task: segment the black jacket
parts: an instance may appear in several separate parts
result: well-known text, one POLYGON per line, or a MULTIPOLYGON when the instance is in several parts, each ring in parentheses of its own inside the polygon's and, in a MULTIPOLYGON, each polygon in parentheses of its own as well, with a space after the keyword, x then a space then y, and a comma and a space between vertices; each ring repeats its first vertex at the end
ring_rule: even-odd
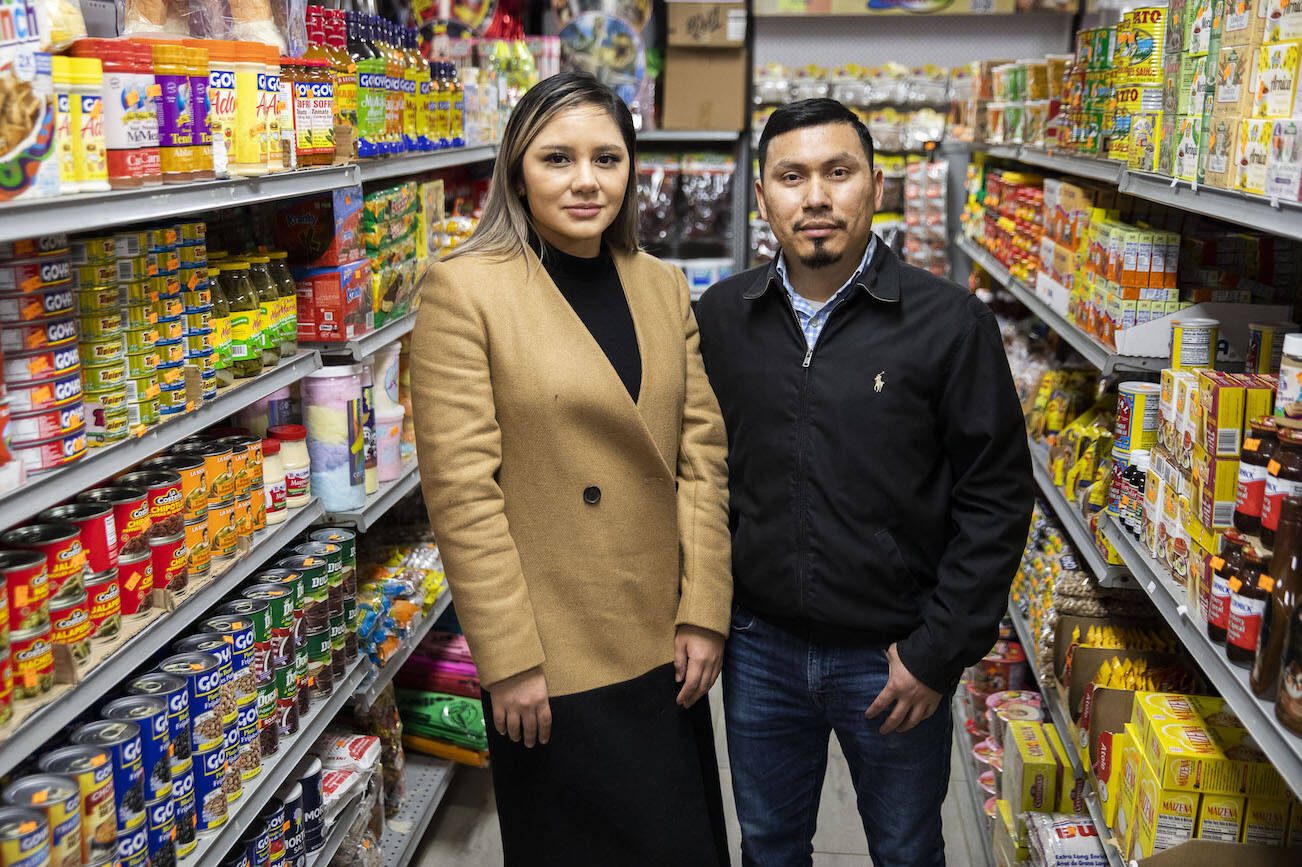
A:
POLYGON ((709 288, 697 306, 702 353, 728 432, 735 599, 762 617, 818 641, 884 646, 896 641, 902 661, 914 676, 937 691, 950 692, 964 667, 980 659, 992 646, 1025 541, 1035 498, 1023 419, 995 318, 985 304, 957 285, 908 266, 881 242, 848 296, 833 310, 811 354, 773 264, 735 275, 709 288))

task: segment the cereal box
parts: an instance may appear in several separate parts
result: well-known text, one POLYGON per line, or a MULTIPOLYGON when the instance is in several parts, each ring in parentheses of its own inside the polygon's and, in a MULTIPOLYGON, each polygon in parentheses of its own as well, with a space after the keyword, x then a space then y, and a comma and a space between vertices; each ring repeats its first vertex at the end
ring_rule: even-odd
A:
POLYGON ((1031 811, 1052 812, 1056 807, 1062 770, 1058 756, 1041 723, 1021 721, 1009 722, 1004 744, 1004 769, 1000 784, 1000 796, 1009 802, 1017 813, 1031 811))
POLYGON ((1296 42, 1273 42, 1262 45, 1257 55, 1256 87, 1251 115, 1255 118, 1288 118, 1293 116, 1299 69, 1299 61, 1302 57, 1302 45, 1296 42))
POLYGON ((1246 799, 1240 796, 1219 794, 1204 794, 1201 798, 1194 836, 1199 839, 1215 840, 1223 842, 1235 843, 1240 842, 1245 811, 1246 799))
POLYGON ((1249 193, 1264 194, 1265 188, 1274 122, 1254 118, 1243 120, 1240 125, 1238 137, 1235 142, 1235 178, 1234 189, 1249 193))
POLYGON ((1249 798, 1246 804, 1242 834, 1240 842, 1250 844, 1266 846, 1282 846, 1288 831, 1290 804, 1287 799, 1249 798))
POLYGON ((1202 132, 1203 118, 1201 114, 1195 115, 1180 115, 1177 120, 1177 124, 1173 170, 1174 176, 1179 179, 1192 182, 1197 180, 1202 132))

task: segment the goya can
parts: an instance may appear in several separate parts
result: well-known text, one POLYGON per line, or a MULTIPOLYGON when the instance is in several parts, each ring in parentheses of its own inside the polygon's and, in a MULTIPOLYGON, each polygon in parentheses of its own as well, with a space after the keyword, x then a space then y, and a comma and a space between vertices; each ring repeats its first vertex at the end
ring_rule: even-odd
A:
POLYGON ((223 502, 233 499, 235 486, 234 478, 233 457, 230 449, 208 441, 186 441, 171 448, 171 454, 195 456, 203 459, 205 463, 205 475, 208 485, 208 503, 223 502))
POLYGON ((48 602, 50 594, 45 556, 41 552, 26 550, 0 550, 0 576, 4 581, 7 589, 8 633, 49 624, 48 602))
POLYGON ((219 709, 226 736, 236 724, 240 702, 238 702, 232 650, 221 635, 209 632, 204 632, 184 638, 174 643, 173 648, 178 652, 199 652, 208 654, 217 661, 221 678, 221 701, 219 709))
POLYGON ((46 556, 46 567, 50 598, 57 596, 66 589, 84 589, 83 573, 86 563, 86 557, 81 541, 80 529, 75 525, 62 522, 49 522, 28 525, 8 531, 0 536, 0 546, 38 551, 46 556))
POLYGON ((91 637, 93 630, 93 625, 90 617, 88 595, 84 589, 72 589, 50 601, 50 614, 51 620, 50 639, 53 645, 66 647, 73 662, 79 668, 84 667, 89 661, 91 650, 91 637))
POLYGON ((39 774, 22 778, 9 785, 4 792, 5 805, 32 810, 43 815, 49 831, 49 851, 51 867, 82 867, 82 829, 81 798, 77 783, 70 778, 51 774, 39 774))
POLYGON ((63 317, 74 311, 76 306, 76 294, 70 283, 67 283, 31 293, 0 292, 0 320, 30 322, 46 319, 63 317))
POLYGON ((285 803, 278 797, 273 797, 260 815, 259 819, 265 826, 268 837, 269 847, 269 858, 271 865, 283 865, 286 853, 285 829, 286 825, 285 803))
POLYGON ((48 867, 51 858, 49 830, 45 816, 38 811, 16 807, 2 807, 0 811, 0 862, 7 867, 48 867))
POLYGON ((0 322, 0 352, 13 353, 71 345, 76 343, 79 333, 77 317, 65 316, 59 318, 29 322, 0 322))
POLYGON ((261 748, 259 738, 260 727, 259 710, 256 702, 239 709, 237 727, 239 732, 237 750, 234 763, 241 780, 246 782, 261 774, 261 748))
POLYGON ((70 255, 70 243, 66 233, 51 233, 49 234, 0 243, 0 260, 23 259, 47 256, 70 255))
POLYGON ((119 834, 139 829, 145 822, 143 748, 140 726, 131 721, 106 720, 89 723, 74 730, 71 737, 71 743, 101 748, 109 754, 113 770, 113 785, 117 810, 117 829, 119 834))
POLYGON ((40 441, 65 436, 74 433, 85 426, 85 410, 82 403, 75 403, 63 408, 22 414, 11 417, 8 426, 8 436, 11 441, 40 441))
POLYGON ((10 638, 10 648, 14 687, 13 696, 15 700, 21 700, 37 698, 46 694, 54 687, 54 658, 53 645, 50 638, 50 623, 44 625, 25 630, 12 631, 10 638))
POLYGON ((237 724, 233 724, 225 733, 223 750, 226 761, 226 775, 223 782, 223 788, 229 804, 233 803, 241 797, 243 792, 243 782, 237 762, 240 756, 240 730, 237 724))
POLYGON ((81 356, 76 347, 64 346, 63 347, 45 348, 4 355, 1 367, 6 383, 14 384, 44 380, 65 375, 70 372, 78 370, 81 364, 81 356))
POLYGON ((131 472, 118 477, 118 483, 129 486, 144 488, 147 492, 152 530, 156 533, 174 534, 183 532, 185 499, 182 480, 179 473, 169 470, 146 470, 131 472))
POLYGON ((55 255, 25 257, 10 261, 0 261, 0 291, 35 292, 53 286, 65 284, 71 280, 71 267, 68 255, 55 255))
POLYGON ((185 677, 163 672, 153 672, 135 677, 125 686, 128 695, 153 698, 164 703, 166 710, 169 743, 172 751, 171 759, 174 763, 188 760, 192 752, 192 741, 190 707, 190 694, 185 677))
POLYGON ((233 498, 229 500, 216 502, 210 501, 208 513, 208 531, 210 548, 214 559, 224 559, 235 555, 238 542, 238 534, 236 518, 236 502, 233 498))
POLYGON ((162 662, 159 667, 160 672, 182 678, 185 682, 188 695, 192 753, 220 749, 223 745, 225 732, 222 716, 222 674, 218 660, 206 653, 185 652, 170 657, 162 662))
MULTIPOLYGON (((258 684, 270 683, 272 679, 272 635, 271 608, 268 602, 251 598, 236 599, 222 604, 217 609, 220 615, 246 620, 251 624, 253 636, 252 664, 255 677, 258 684)), ((208 625, 219 632, 224 631, 209 620, 208 625)))
POLYGON ((208 520, 206 516, 196 520, 187 522, 185 526, 185 544, 189 554, 189 572, 192 577, 198 578, 205 575, 210 571, 212 558, 208 532, 208 520))
POLYGON ((102 748, 90 746, 70 746, 57 749, 41 757, 38 764, 41 772, 69 778, 76 784, 80 799, 82 864, 101 864, 115 852, 117 829, 113 763, 109 752, 102 748))
POLYGON ((142 761, 145 797, 147 803, 171 796, 172 788, 171 761, 171 735, 166 702, 161 698, 153 696, 134 695, 117 699, 104 706, 101 712, 104 719, 133 722, 139 726, 142 746, 142 761))
POLYGON ((86 567, 93 573, 100 573, 117 565, 119 540, 114 511, 111 505, 100 502, 75 502, 47 509, 38 514, 37 519, 44 522, 72 524, 78 528, 86 567))
POLYGON ((233 671, 237 680, 244 679, 242 683, 237 683, 237 692, 247 705, 255 696, 257 683, 261 682, 258 676, 257 637, 253 619, 239 614, 220 614, 202 621, 202 626, 208 630, 221 636, 231 646, 233 671))
POLYGON ((194 851, 197 844, 197 813, 195 795, 196 777, 194 763, 187 758, 182 767, 173 769, 174 777, 173 797, 176 828, 176 853, 179 858, 184 858, 194 851))
POLYGON ((93 642, 103 642, 111 640, 120 634, 122 620, 121 613, 121 597, 117 567, 115 567, 103 572, 91 574, 86 579, 86 585, 91 623, 91 638, 93 642))
POLYGON ((148 616, 151 609, 150 595, 153 589, 153 580, 152 553, 147 544, 142 550, 131 548, 120 553, 118 569, 120 601, 120 613, 124 619, 137 618, 148 616))
POLYGON ((189 553, 186 547, 184 532, 171 535, 150 536, 151 563, 153 572, 153 589, 169 590, 176 594, 183 593, 188 587, 188 573, 189 553))
POLYGON ((69 374, 42 381, 12 385, 7 388, 10 412, 15 415, 61 408, 82 400, 82 382, 80 370, 69 374))
POLYGON ((148 845, 149 867, 175 867, 177 859, 176 846, 176 823, 175 802, 170 796, 147 805, 148 845))
POLYGON ((241 839, 241 843, 245 848, 251 867, 270 867, 270 846, 269 831, 264 821, 256 821, 241 839))
POLYGON ((54 470, 83 458, 88 447, 88 440, 84 427, 65 435, 40 441, 23 443, 13 441, 9 447, 10 452, 25 466, 28 475, 54 470))
POLYGON ((119 554, 127 548, 133 540, 144 536, 150 528, 150 518, 147 492, 142 488, 120 485, 109 485, 82 492, 75 498, 77 502, 107 503, 113 507, 115 524, 118 534, 118 546, 119 554))
POLYGON ((143 823, 133 830, 119 832, 117 839, 117 861, 118 867, 150 867, 148 847, 148 830, 147 825, 143 823))

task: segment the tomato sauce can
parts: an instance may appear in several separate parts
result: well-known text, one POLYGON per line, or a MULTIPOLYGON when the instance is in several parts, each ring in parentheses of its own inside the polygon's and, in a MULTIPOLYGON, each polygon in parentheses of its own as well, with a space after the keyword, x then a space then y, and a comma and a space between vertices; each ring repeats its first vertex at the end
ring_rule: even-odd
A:
POLYGON ((91 746, 66 746, 41 756, 39 767, 42 772, 69 778, 77 785, 80 799, 82 864, 101 864, 113 855, 116 845, 116 814, 113 764, 109 752, 102 748, 91 746))
POLYGON ((188 759, 179 768, 173 768, 174 778, 173 798, 176 826, 176 853, 178 858, 184 858, 194 851, 197 845, 196 833, 195 774, 194 763, 188 759))
POLYGON ((231 499, 224 502, 209 502, 208 521, 209 543, 213 559, 225 559, 235 555, 238 539, 236 520, 236 501, 231 499))
POLYGON ((79 369, 81 362, 80 352, 72 345, 50 348, 43 348, 4 355, 2 368, 5 382, 12 384, 45 380, 61 376, 79 369))
POLYGON ((184 532, 166 536, 150 536, 150 543, 154 589, 169 589, 176 593, 184 592, 188 586, 188 570, 189 552, 185 545, 184 532))
POLYGON ((148 851, 150 867, 174 867, 177 858, 176 849, 176 826, 175 803, 170 795, 147 805, 148 827, 148 851))
POLYGON ((143 550, 125 550, 120 555, 118 568, 119 578, 121 614, 124 619, 149 616, 152 607, 149 598, 153 588, 152 554, 148 547, 143 550))
POLYGON ((194 753, 222 746, 224 738, 224 729, 221 717, 222 673, 218 661, 207 653, 184 652, 165 659, 159 666, 160 672, 180 677, 185 681, 188 694, 191 746, 194 753))
POLYGON ((6 805, 28 809, 41 813, 46 821, 50 835, 50 867, 82 867, 82 829, 81 798, 77 783, 68 777, 44 774, 22 777, 11 784, 4 791, 4 801, 6 805))
POLYGON ((118 549, 120 554, 132 540, 142 537, 149 531, 151 525, 147 490, 143 488, 121 485, 109 485, 82 492, 75 498, 77 502, 109 503, 113 508, 115 526, 118 533, 118 549))
POLYGON ((45 555, 50 598, 56 597, 67 589, 84 589, 83 571, 86 565, 86 555, 81 540, 81 530, 77 525, 64 522, 46 522, 31 524, 10 530, 0 536, 0 545, 10 548, 18 548, 38 551, 45 555))
POLYGON ((38 811, 16 807, 2 807, 0 811, 0 862, 9 867, 46 867, 50 862, 50 836, 46 816, 38 811))
POLYGON ((137 723, 118 720, 103 720, 86 724, 74 730, 70 739, 73 744, 87 745, 103 749, 109 754, 113 768, 113 785, 117 810, 117 829, 120 834, 140 828, 145 822, 145 782, 141 728, 137 723))
POLYGON ((143 821, 140 826, 131 831, 119 832, 117 839, 117 861, 118 867, 150 867, 148 844, 148 827, 143 821))
POLYGON ((6 354, 75 345, 78 338, 78 319, 74 316, 68 315, 62 317, 32 322, 0 322, 0 351, 6 354))
POLYGON ((54 680, 54 654, 50 636, 51 628, 49 623, 30 629, 11 632, 11 655, 14 684, 14 700, 22 700, 39 697, 46 694, 52 689, 54 680))
POLYGON ((79 668, 84 667, 89 661, 91 650, 91 637, 93 630, 93 624, 90 618, 88 596, 84 589, 66 591, 50 601, 50 612, 51 624, 50 639, 53 644, 66 647, 75 665, 79 668))
POLYGON ((7 723, 12 717, 12 708, 14 687, 11 654, 11 646, 0 647, 0 725, 7 723))
POLYGON ((185 544, 189 554, 189 575, 197 579, 207 574, 211 570, 212 554, 209 539, 209 530, 208 519, 206 515, 196 520, 186 523, 184 532, 185 544))
POLYGON ((71 282, 67 282, 30 293, 14 292, 0 292, 0 319, 13 322, 30 322, 66 316, 76 310, 76 294, 71 282))
POLYGON ((11 416, 8 426, 8 437, 10 441, 37 441, 60 437, 74 433, 85 425, 85 411, 82 403, 74 403, 63 408, 11 416))
POLYGON ((214 748, 196 752, 194 756, 194 792, 196 827, 198 833, 213 831, 226 823, 228 817, 229 803, 223 784, 227 775, 227 762, 224 747, 220 744, 214 748))
POLYGON ((38 515, 38 520, 71 524, 78 527, 87 567, 92 573, 100 573, 117 565, 119 540, 113 507, 107 503, 75 502, 46 509, 38 515))
POLYGON ((40 551, 22 550, 2 550, 0 554, 0 574, 5 582, 8 614, 7 633, 42 626, 49 626, 48 602, 50 594, 46 558, 40 551))
POLYGON ((155 672, 136 676, 126 686, 127 695, 152 698, 161 701, 165 705, 168 730, 168 742, 171 747, 171 768, 176 769, 177 763, 189 759, 192 751, 192 741, 189 693, 185 677, 161 672, 155 672))
POLYGON ((146 804, 172 795, 171 742, 167 705, 161 697, 133 695, 115 699, 100 709, 103 719, 131 722, 139 726, 142 748, 141 756, 146 804))
POLYGON ((12 455, 25 465, 28 475, 54 470, 81 459, 85 454, 88 444, 85 426, 67 434, 44 440, 32 442, 13 442, 8 446, 12 455))
POLYGON ((12 385, 7 388, 10 410, 14 415, 55 409, 67 406, 82 399, 82 382, 80 370, 44 381, 12 385))
POLYGON ((144 488, 147 492, 152 532, 170 534, 183 533, 185 495, 180 474, 170 470, 142 470, 128 473, 117 478, 118 483, 132 487, 144 488))
POLYGON ((93 642, 105 642, 117 637, 121 630, 121 597, 117 567, 115 567, 108 570, 88 576, 86 580, 86 590, 89 602, 92 628, 91 638, 93 642))

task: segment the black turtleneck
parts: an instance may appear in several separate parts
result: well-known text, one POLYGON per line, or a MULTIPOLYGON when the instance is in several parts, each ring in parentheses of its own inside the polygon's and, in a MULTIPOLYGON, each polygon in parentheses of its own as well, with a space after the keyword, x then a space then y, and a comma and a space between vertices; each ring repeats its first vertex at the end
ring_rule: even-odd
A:
POLYGON ((640 393, 642 373, 640 353, 633 320, 616 266, 608 248, 604 245, 596 258, 579 258, 547 246, 541 257, 546 271, 605 354, 636 404, 640 393))

